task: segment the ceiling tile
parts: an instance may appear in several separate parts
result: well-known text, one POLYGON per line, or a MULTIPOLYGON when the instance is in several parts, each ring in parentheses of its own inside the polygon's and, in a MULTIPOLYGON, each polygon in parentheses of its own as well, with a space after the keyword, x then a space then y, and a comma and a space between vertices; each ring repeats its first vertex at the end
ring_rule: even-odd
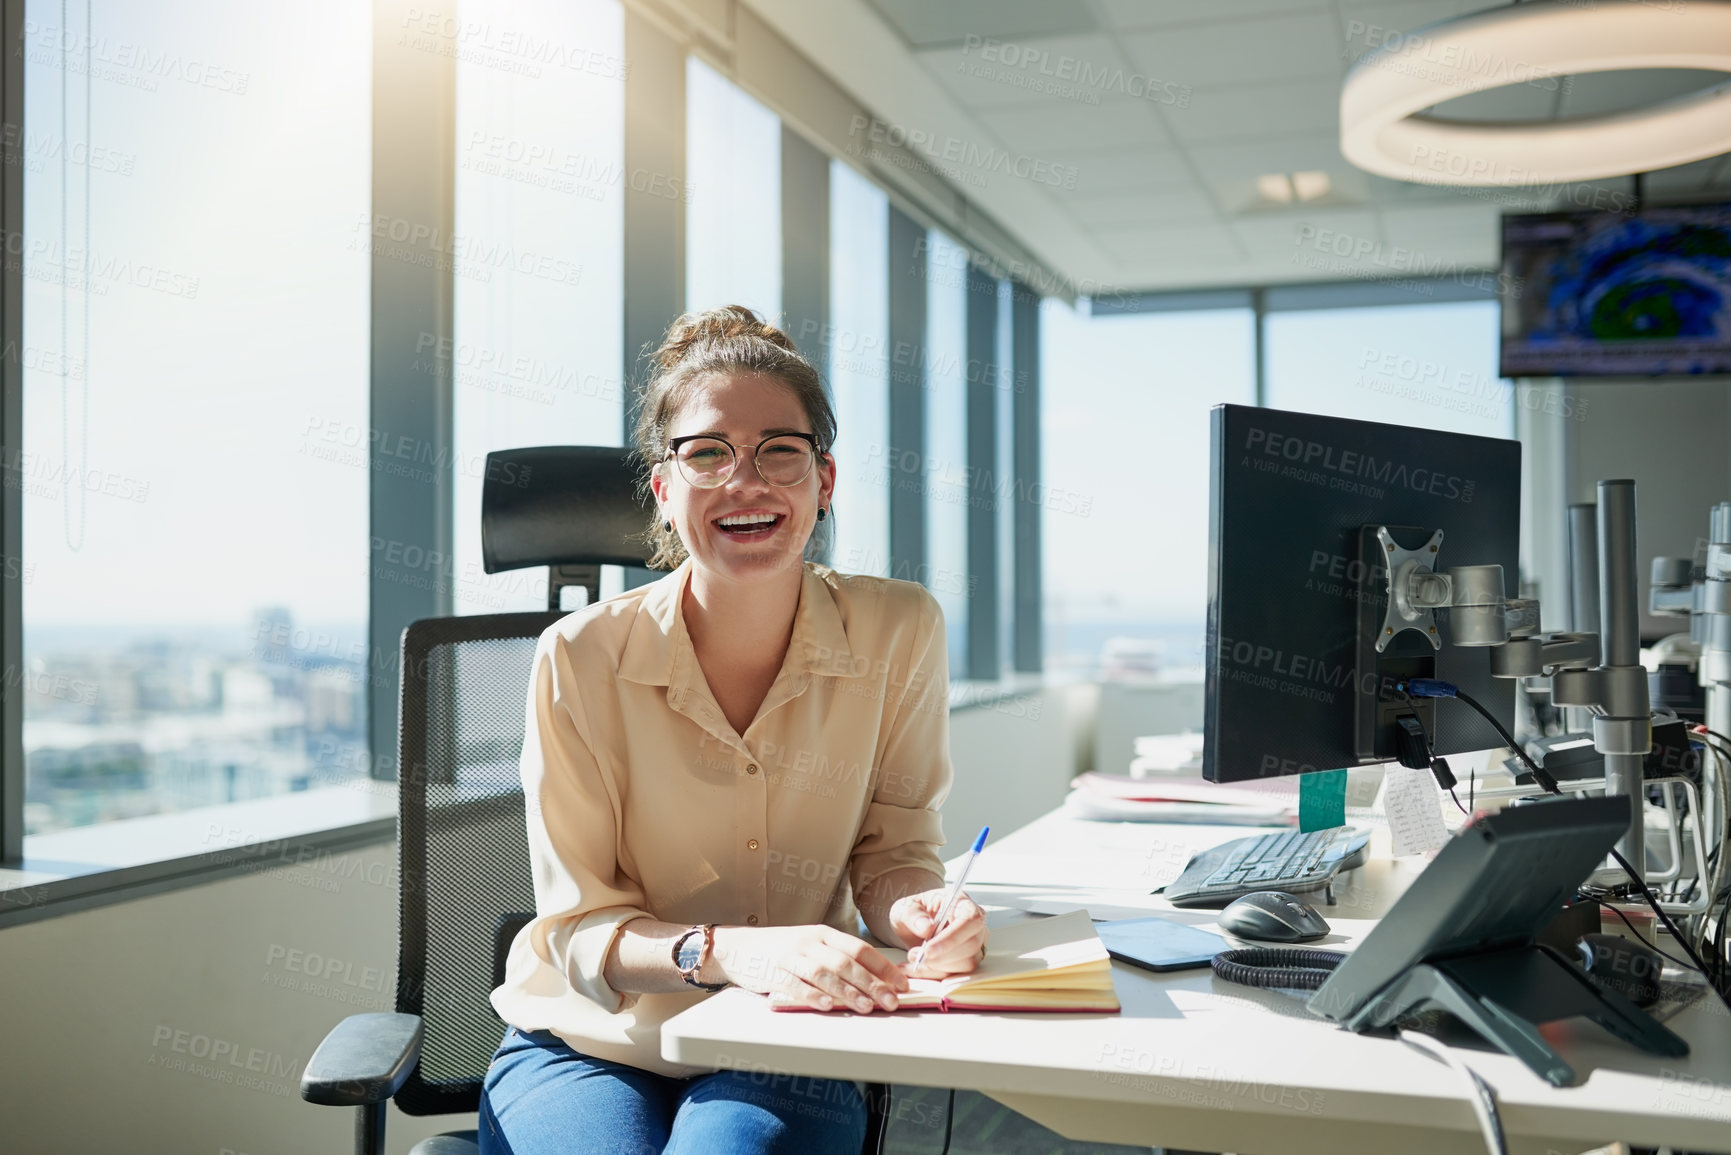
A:
POLYGON ((1194 93, 1187 108, 1167 110, 1164 117, 1174 137, 1185 142, 1203 142, 1304 133, 1333 133, 1338 131, 1339 82, 1331 77, 1272 86, 1212 87, 1194 93))
POLYGON ((1632 69, 1610 72, 1574 75, 1562 78, 1561 116, 1566 119, 1610 114, 1675 99, 1724 82, 1726 78, 1724 73, 1702 70, 1632 69))
POLYGON ((1648 173, 1645 178, 1645 193, 1651 199, 1705 194, 1718 187, 1722 190, 1725 183, 1731 183, 1731 156, 1716 156, 1694 162, 1648 173), (1721 184, 1716 186, 1716 177, 1721 184))
POLYGON ((1097 26, 1086 5, 1075 3, 1054 4, 1046 0, 945 0, 941 4, 928 0, 871 0, 875 6, 913 47, 922 48, 941 43, 962 43, 971 36, 1007 39, 1092 30, 1097 26))
POLYGON ((1136 279, 1145 283, 1153 280, 1161 266, 1168 265, 1241 260, 1243 254, 1230 230, 1219 225, 1193 225, 1195 226, 1103 231, 1100 235, 1103 247, 1112 254, 1123 272, 1136 274, 1136 279))
POLYGON ((1057 103, 1096 106, 1107 102, 1145 99, 1146 89, 1109 38, 1099 33, 1073 36, 1033 38, 1016 42, 951 45, 919 52, 916 57, 933 76, 968 106, 977 109, 1057 103))
POLYGON ((1384 236, 1390 246, 1409 249, 1422 254, 1426 261, 1442 259, 1442 254, 1479 253, 1478 267, 1488 267, 1496 262, 1500 231, 1501 208, 1492 204, 1467 204, 1403 208, 1383 208, 1380 213, 1384 236))
POLYGON ((1099 233, 1135 227, 1146 228, 1198 223, 1220 223, 1220 212, 1212 198, 1192 184, 1182 184, 1160 189, 1149 189, 1096 197, 1067 196, 1063 203, 1077 221, 1091 232, 1099 233))
POLYGON ((1220 193, 1244 182, 1254 184, 1256 177, 1264 173, 1318 170, 1328 172, 1350 168, 1340 153, 1337 133, 1280 136, 1253 142, 1234 142, 1192 145, 1188 151, 1204 178, 1220 193))
POLYGON ((1489 4, 1482 0, 1371 0, 1359 3, 1342 0, 1340 32, 1344 39, 1342 56, 1345 62, 1354 61, 1385 45, 1399 45, 1405 36, 1434 24, 1501 5, 1489 4))
POLYGON ((1083 152, 1055 151, 1051 159, 1077 167, 1076 187, 1068 195, 1092 196, 1138 189, 1165 187, 1189 182, 1194 179, 1192 170, 1175 150, 1163 148, 1113 149, 1083 152))
POLYGON ((1426 111, 1424 115, 1446 120, 1473 121, 1531 121, 1552 119, 1561 98, 1567 77, 1546 76, 1533 78, 1530 82, 1512 84, 1443 100, 1426 111))
POLYGON ((1166 135, 1157 114, 1146 102, 1134 101, 1093 106, 1064 103, 1048 103, 1020 108, 980 112, 979 119, 1005 143, 1014 142, 1013 151, 1044 155, 1059 151, 1100 148, 1138 149, 1166 144, 1166 135))
POLYGON ((1125 35, 1121 42, 1135 64, 1150 76, 1187 85, 1198 90, 1211 86, 1231 86, 1320 77, 1339 78, 1343 45, 1333 13, 1316 11, 1283 17, 1174 28, 1125 35))
POLYGON ((1099 7, 1111 27, 1117 31, 1175 25, 1230 21, 1273 15, 1284 15, 1303 10, 1329 10, 1332 0, 1099 0, 1099 7))
MULTIPOLYGON (((1231 228, 1246 250, 1262 260, 1290 267, 1293 280, 1355 279, 1367 275, 1375 275, 1379 265, 1393 265, 1394 255, 1381 234, 1375 212, 1362 209, 1319 211, 1311 209, 1237 217, 1231 228)), ((1399 275, 1391 269, 1387 275, 1399 275)))

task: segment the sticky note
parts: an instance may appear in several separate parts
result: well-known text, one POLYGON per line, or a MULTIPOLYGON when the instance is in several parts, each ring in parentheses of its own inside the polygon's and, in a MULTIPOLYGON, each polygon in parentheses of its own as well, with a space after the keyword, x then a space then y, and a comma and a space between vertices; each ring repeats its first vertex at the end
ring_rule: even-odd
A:
POLYGON ((1299 805, 1300 830, 1306 832, 1344 825, 1347 782, 1347 769, 1308 773, 1300 776, 1299 805))
POLYGON ((1438 849, 1448 841, 1448 835, 1441 814, 1441 794, 1431 771, 1392 764, 1385 771, 1382 798, 1382 808, 1389 822, 1395 856, 1424 853, 1438 849))

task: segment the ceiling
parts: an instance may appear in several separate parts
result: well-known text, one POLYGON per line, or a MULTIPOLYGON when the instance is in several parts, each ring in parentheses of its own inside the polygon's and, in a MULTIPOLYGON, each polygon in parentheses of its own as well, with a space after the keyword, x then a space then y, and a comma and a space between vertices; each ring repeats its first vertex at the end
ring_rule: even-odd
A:
MULTIPOLYGON (((792 3, 750 0, 815 63, 879 116, 947 143, 948 153, 933 156, 970 199, 1078 288, 1169 289, 1453 273, 1495 267, 1501 212, 1624 203, 1630 180, 1548 189, 1456 189, 1388 180, 1356 170, 1339 154, 1337 105, 1343 77, 1356 60, 1390 37, 1493 5, 1471 0, 822 0, 795 18, 792 3), (1301 172, 1327 174, 1327 192, 1282 203, 1260 192, 1258 177, 1301 172)), ((1599 114, 1695 90, 1723 76, 1646 70, 1533 80, 1449 101, 1431 115, 1462 120, 1545 120, 1599 114)), ((1649 201, 1731 194, 1731 154, 1648 175, 1649 201)))

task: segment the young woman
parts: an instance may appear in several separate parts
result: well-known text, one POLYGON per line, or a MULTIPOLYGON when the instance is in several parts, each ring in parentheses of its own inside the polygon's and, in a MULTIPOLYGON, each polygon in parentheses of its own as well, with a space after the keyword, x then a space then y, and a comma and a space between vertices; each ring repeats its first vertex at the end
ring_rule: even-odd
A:
POLYGON ((728 984, 783 1002, 863 1013, 895 1010, 906 974, 858 935, 860 919, 876 939, 899 948, 924 943, 918 977, 972 971, 985 949, 983 914, 964 897, 942 932, 932 934, 943 891, 939 807, 949 789, 946 643, 937 602, 915 583, 838 573, 803 559, 815 526, 827 517, 836 481, 834 416, 817 373, 781 331, 738 306, 682 316, 666 334, 636 430, 659 513, 650 532, 666 577, 562 618, 539 639, 521 763, 538 915, 516 938, 493 1006, 510 1026, 486 1076, 479 1125, 483 1153, 779 1153, 857 1155, 866 1116, 858 1084, 758 1072, 702 1070, 662 1059, 659 1024, 728 984))

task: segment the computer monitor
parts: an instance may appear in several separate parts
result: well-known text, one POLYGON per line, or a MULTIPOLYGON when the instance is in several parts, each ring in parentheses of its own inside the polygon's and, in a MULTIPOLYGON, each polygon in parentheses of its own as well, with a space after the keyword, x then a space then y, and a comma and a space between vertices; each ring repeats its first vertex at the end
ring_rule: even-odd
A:
POLYGON ((1462 704, 1404 699, 1395 688, 1404 677, 1436 677, 1455 683, 1511 726, 1515 683, 1491 678, 1486 650, 1453 644, 1447 609, 1434 611, 1437 649, 1428 630, 1402 629, 1375 650, 1388 600, 1384 544, 1372 530, 1383 525, 1401 551, 1419 551, 1439 574, 1454 566, 1502 565, 1506 595, 1518 594, 1520 444, 1514 441, 1237 405, 1213 409, 1203 771, 1209 781, 1232 781, 1334 769, 1395 759, 1400 714, 1418 717, 1437 755, 1496 747, 1502 741, 1488 723, 1462 704), (1434 555, 1427 548, 1438 530, 1443 536, 1434 555))

